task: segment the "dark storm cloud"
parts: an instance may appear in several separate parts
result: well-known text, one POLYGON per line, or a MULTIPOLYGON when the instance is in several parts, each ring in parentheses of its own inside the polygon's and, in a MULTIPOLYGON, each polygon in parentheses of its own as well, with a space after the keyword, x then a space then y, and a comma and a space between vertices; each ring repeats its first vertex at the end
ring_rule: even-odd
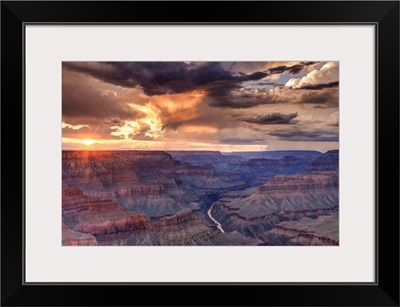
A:
POLYGON ((301 96, 299 101, 300 103, 309 104, 315 104, 317 108, 318 107, 337 107, 338 105, 338 93, 337 89, 324 89, 326 90, 316 91, 308 91, 302 95, 301 96))
MULTIPOLYGON (((306 67, 318 62, 300 62, 294 65, 282 65, 273 67, 263 71, 257 71, 247 74, 240 72, 234 73, 223 68, 220 62, 63 62, 63 70, 75 71, 108 83, 126 88, 139 88, 148 96, 183 93, 201 89, 206 93, 203 99, 211 107, 240 109, 241 108, 250 108, 260 105, 282 103, 282 98, 275 95, 267 89, 246 88, 244 83, 248 81, 257 81, 269 76, 283 73, 296 74, 306 67)), ((77 97, 77 94, 71 93, 74 97, 73 102, 65 104, 65 115, 75 112, 75 116, 80 116, 76 112, 75 105, 88 99, 77 97), (73 108, 67 108, 73 104, 73 108)), ((107 113, 107 108, 98 108, 98 112, 107 113)), ((93 110, 90 101, 85 108, 93 110)), ((275 86, 281 86, 280 84, 270 83, 275 86)))
POLYGON ((259 80, 267 76, 268 76, 268 74, 264 72, 256 72, 249 75, 243 76, 243 77, 238 79, 237 81, 254 81, 259 80))
POLYGON ((282 140, 289 141, 315 142, 338 142, 338 134, 336 131, 332 131, 320 129, 309 130, 301 129, 295 129, 285 130, 276 130, 268 133, 268 135, 277 137, 282 140))
POLYGON ((284 84, 276 82, 272 82, 273 81, 269 82, 258 82, 257 85, 265 85, 269 86, 268 85, 276 87, 282 87, 286 84, 284 84))
POLYGON ((266 74, 262 73, 255 73, 248 76, 244 75, 236 76, 232 73, 223 69, 218 62, 184 63, 186 62, 104 62, 100 63, 84 62, 64 62, 64 68, 87 74, 108 83, 125 87, 140 87, 146 95, 152 96, 166 94, 181 93, 194 90, 206 85, 217 81, 230 80, 246 81, 249 77, 249 80, 256 80, 266 74))
POLYGON ((114 125, 116 126, 120 126, 124 124, 125 123, 121 120, 117 119, 111 119, 113 120, 103 122, 103 124, 114 126, 114 125))
MULTIPOLYGON (((250 108, 261 105, 282 103, 288 101, 277 95, 276 95, 268 89, 256 89, 242 86, 241 82, 248 81, 255 81, 260 80, 270 75, 288 72, 291 74, 297 74, 304 68, 318 62, 302 62, 296 65, 288 66, 282 65, 271 68, 263 72, 258 72, 248 75, 241 75, 241 77, 211 84, 207 89, 208 93, 206 99, 205 99, 211 107, 243 109, 246 108, 250 108)), ((273 82, 260 82, 260 85, 272 85, 276 87, 282 87, 284 84, 273 82)))
POLYGON ((300 73, 303 69, 304 68, 311 65, 318 63, 316 62, 303 62, 301 63, 289 66, 287 66, 283 65, 267 69, 268 75, 277 74, 281 74, 285 72, 287 72, 290 74, 296 74, 300 73))
POLYGON ((82 75, 72 72, 67 72, 63 71, 62 94, 62 110, 63 120, 70 124, 87 124, 96 123, 100 120, 106 120, 110 118, 117 118, 124 119, 138 116, 138 112, 129 107, 124 101, 121 101, 113 95, 103 90, 101 86, 94 83, 94 79, 89 79, 82 75))
POLYGON ((162 130, 167 129, 175 131, 177 130, 179 126, 183 124, 183 122, 181 121, 176 121, 174 122, 170 122, 163 125, 162 130))
POLYGON ((269 74, 280 74, 286 72, 286 71, 290 73, 291 74, 296 74, 300 72, 303 68, 305 66, 301 65, 294 65, 289 67, 285 66, 280 66, 272 68, 271 68, 268 70, 269 74))
POLYGON ((241 96, 239 95, 232 96, 228 96, 223 99, 210 100, 209 106, 213 107, 224 108, 243 109, 255 107, 261 105, 278 103, 277 100, 272 97, 266 99, 262 96, 257 97, 253 96, 254 97, 249 97, 246 95, 241 96))
POLYGON ((307 85, 295 88, 297 90, 321 90, 327 88, 333 88, 338 87, 339 83, 339 81, 334 81, 336 82, 325 83, 323 84, 307 85))
POLYGON ((239 87, 241 86, 218 86, 217 88, 210 91, 205 99, 211 107, 242 109, 251 108, 260 105, 273 104, 282 103, 282 98, 274 94, 268 89, 263 88, 259 89, 249 88, 251 87, 243 88, 239 87))
POLYGON ((284 114, 276 112, 277 113, 272 113, 265 115, 257 115, 252 117, 239 119, 241 120, 240 121, 248 123, 260 125, 291 124, 296 124, 296 121, 292 120, 298 117, 297 113, 284 114))

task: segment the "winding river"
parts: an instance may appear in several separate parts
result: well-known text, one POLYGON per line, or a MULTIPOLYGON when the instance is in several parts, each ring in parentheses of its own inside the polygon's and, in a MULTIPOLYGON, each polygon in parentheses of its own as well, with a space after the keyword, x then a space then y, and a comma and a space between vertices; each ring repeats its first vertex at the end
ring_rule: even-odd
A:
POLYGON ((209 209, 207 212, 207 214, 211 220, 215 223, 218 229, 223 233, 225 233, 224 229, 223 229, 221 224, 212 216, 211 212, 215 204, 215 202, 209 209))

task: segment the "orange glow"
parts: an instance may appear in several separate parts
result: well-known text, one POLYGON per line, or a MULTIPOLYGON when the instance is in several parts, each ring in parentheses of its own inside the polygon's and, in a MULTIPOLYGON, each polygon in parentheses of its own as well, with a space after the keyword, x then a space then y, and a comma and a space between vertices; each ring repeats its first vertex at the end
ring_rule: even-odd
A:
POLYGON ((82 142, 83 144, 88 146, 92 145, 96 143, 96 140, 90 139, 86 139, 82 140, 82 142))
MULTIPOLYGON (((204 150, 208 151, 212 150, 224 152, 241 151, 260 151, 267 150, 268 145, 244 145, 224 144, 220 144, 215 141, 198 142, 188 141, 177 141, 173 140, 161 141, 154 140, 148 141, 138 141, 130 139, 120 139, 118 140, 91 140, 95 142, 90 146, 90 150, 200 150, 204 150)), ((89 150, 87 145, 83 142, 87 139, 63 138, 63 150, 89 150)))
POLYGON ((181 118, 187 120, 196 116, 197 114, 197 108, 201 101, 201 97, 204 94, 197 92, 189 94, 173 94, 161 96, 153 96, 151 101, 161 109, 166 111, 172 117, 177 119, 181 118))
POLYGON ((196 91, 194 92, 189 96, 194 97, 200 97, 205 96, 206 92, 205 91, 197 92, 196 91))
POLYGON ((132 104, 128 104, 130 107, 141 112, 143 115, 142 117, 135 120, 127 120, 121 125, 112 126, 111 129, 116 130, 110 134, 122 137, 126 139, 133 138, 140 133, 144 133, 144 136, 148 137, 153 139, 161 137, 163 135, 161 118, 160 117, 161 111, 155 106, 150 102, 144 106, 132 104))
POLYGON ((179 128, 179 132, 185 133, 196 134, 216 134, 218 131, 218 129, 214 127, 206 126, 183 126, 179 128))

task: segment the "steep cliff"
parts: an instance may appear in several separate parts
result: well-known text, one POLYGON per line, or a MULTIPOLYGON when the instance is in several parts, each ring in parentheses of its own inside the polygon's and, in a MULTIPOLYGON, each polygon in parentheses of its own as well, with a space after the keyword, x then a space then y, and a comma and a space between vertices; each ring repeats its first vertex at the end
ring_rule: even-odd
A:
POLYGON ((134 212, 129 212, 120 208, 114 200, 95 198, 84 195, 82 191, 76 188, 63 187, 62 191, 63 195, 62 214, 63 221, 62 238, 63 245, 170 245, 174 246, 191 245, 257 245, 262 243, 261 239, 248 238, 241 234, 236 232, 223 234, 214 227, 205 226, 191 209, 184 209, 173 215, 161 218, 157 221, 152 221, 145 215, 134 212))
POLYGON ((116 201, 121 208, 142 213, 152 217, 160 217, 173 214, 185 208, 199 209, 199 202, 204 196, 217 190, 224 191, 242 184, 242 182, 235 182, 228 178, 219 175, 213 166, 196 166, 174 160, 169 153, 154 151, 63 151, 62 160, 62 179, 65 186, 78 188, 83 191, 84 195, 97 198, 112 199, 116 201))

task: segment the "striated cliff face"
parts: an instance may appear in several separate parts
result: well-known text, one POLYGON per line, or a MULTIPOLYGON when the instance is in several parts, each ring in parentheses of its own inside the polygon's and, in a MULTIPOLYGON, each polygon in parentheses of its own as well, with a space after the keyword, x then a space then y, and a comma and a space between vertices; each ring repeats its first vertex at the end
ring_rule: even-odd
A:
POLYGON ((63 223, 69 228, 75 231, 83 233, 90 234, 94 236, 99 235, 116 233, 124 231, 130 231, 150 227, 150 220, 144 215, 132 212, 128 212, 120 208, 116 202, 108 199, 92 198, 85 195, 79 189, 73 188, 63 187, 62 191, 63 195, 62 208, 62 213, 63 223))
POLYGON ((305 168, 305 171, 310 172, 338 172, 339 162, 339 151, 337 150, 330 150, 320 157, 316 158, 309 166, 305 168))
POLYGON ((134 212, 129 212, 120 208, 114 200, 95 198, 84 195, 82 191, 76 188, 63 187, 63 204, 62 208, 63 226, 62 232, 63 238, 63 245, 170 245, 174 246, 191 245, 257 245, 263 242, 259 239, 247 238, 239 233, 222 234, 214 227, 206 227, 191 209, 184 209, 173 215, 161 218, 157 221, 152 221, 145 215, 134 212))
POLYGON ((339 245, 339 236, 338 227, 339 223, 337 214, 329 214, 331 215, 321 216, 315 219, 311 219, 305 217, 297 221, 290 221, 282 222, 276 225, 270 230, 259 235, 259 238, 263 240, 265 245, 339 245))
POLYGON ((215 227, 206 227, 190 209, 185 209, 172 216, 163 218, 153 224, 154 226, 151 231, 147 230, 140 232, 136 232, 132 233, 127 242, 130 245, 156 245, 189 246, 198 245, 202 246, 209 245, 259 245, 263 243, 263 241, 259 239, 246 237, 238 232, 226 233, 222 233, 215 229, 215 227))
POLYGON ((212 213, 222 225, 223 228, 229 231, 236 230, 248 236, 256 237, 260 234, 270 229, 282 221, 297 220, 303 217, 317 218, 318 216, 332 213, 337 211, 339 198, 336 175, 294 175, 290 176, 280 175, 271 178, 266 184, 255 189, 250 189, 248 195, 244 190, 239 196, 233 192, 225 194, 213 207, 212 213))
POLYGON ((73 230, 68 227, 63 223, 62 224, 62 245, 67 246, 65 245, 76 246, 93 246, 98 245, 98 243, 94 236, 89 234, 78 232, 73 230))
MULTIPOLYGON (((150 216, 155 217, 170 215, 175 213, 185 208, 199 209, 199 204, 193 201, 187 203, 185 202, 180 202, 172 198, 174 195, 181 194, 181 192, 175 194, 171 193, 165 186, 161 184, 144 182, 139 185, 123 188, 119 188, 115 189, 116 199, 121 207, 129 211, 133 211, 142 212, 150 216)), ((174 197, 178 199, 180 197, 174 197)))
POLYGON ((62 173, 64 185, 81 189, 84 195, 97 198, 114 199, 121 208, 142 213, 152 217, 160 217, 173 214, 185 208, 199 209, 198 200, 207 194, 219 189, 226 190, 244 183, 234 182, 230 178, 219 176, 213 166, 196 166, 178 162, 173 159, 170 154, 164 152, 144 151, 64 151, 62 158, 62 173))
POLYGON ((280 175, 272 177, 266 184, 259 187, 252 193, 248 195, 242 193, 242 197, 237 197, 234 192, 225 194, 216 205, 220 204, 229 211, 233 211, 238 215, 244 218, 251 218, 262 217, 278 211, 301 211, 332 208, 338 206, 338 184, 336 175, 280 175))

